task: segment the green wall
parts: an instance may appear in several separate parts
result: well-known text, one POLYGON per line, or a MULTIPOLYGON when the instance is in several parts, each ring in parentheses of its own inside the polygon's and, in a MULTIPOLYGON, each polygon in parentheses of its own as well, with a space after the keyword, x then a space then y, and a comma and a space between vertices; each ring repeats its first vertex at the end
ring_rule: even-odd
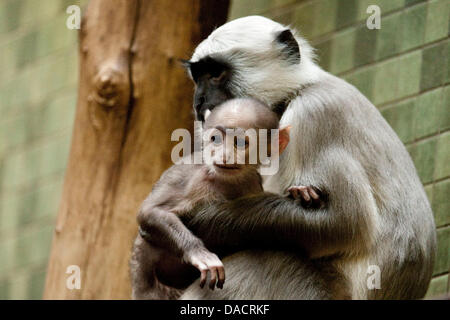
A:
POLYGON ((76 101, 78 72, 77 68, 77 30, 69 30, 66 26, 67 15, 65 11, 68 5, 81 3, 80 1, 42 0, 0 0, 0 299, 41 299, 54 224, 58 206, 69 148, 76 101))
MULTIPOLYGON (((412 156, 433 207, 438 229, 439 252, 428 296, 440 295, 449 290, 450 244, 450 111, 449 24, 450 2, 445 0, 423 1, 392 0, 233 0, 229 19, 252 14, 260 14, 294 26, 317 48, 321 64, 325 69, 346 79, 355 85, 374 102, 407 146, 412 156), (369 30, 365 27, 366 9, 369 4, 379 4, 382 13, 381 30, 369 30)), ((75 0, 0 0, 0 299, 41 299, 53 227, 55 220, 68 153, 76 100, 77 76, 77 31, 65 28, 67 5, 81 3, 75 0)))

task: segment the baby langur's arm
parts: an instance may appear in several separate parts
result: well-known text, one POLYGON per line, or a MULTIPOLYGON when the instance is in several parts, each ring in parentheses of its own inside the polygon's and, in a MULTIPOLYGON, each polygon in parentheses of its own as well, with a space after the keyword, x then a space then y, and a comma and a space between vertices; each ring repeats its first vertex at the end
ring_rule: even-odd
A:
POLYGON ((142 238, 152 245, 160 248, 169 254, 176 256, 197 268, 201 272, 200 285, 202 288, 206 282, 208 271, 212 272, 209 286, 213 290, 217 282, 217 288, 223 288, 225 277, 224 268, 220 259, 206 248, 201 240, 194 235, 181 221, 177 215, 169 211, 157 206, 152 206, 141 209, 138 215, 139 233, 142 238))

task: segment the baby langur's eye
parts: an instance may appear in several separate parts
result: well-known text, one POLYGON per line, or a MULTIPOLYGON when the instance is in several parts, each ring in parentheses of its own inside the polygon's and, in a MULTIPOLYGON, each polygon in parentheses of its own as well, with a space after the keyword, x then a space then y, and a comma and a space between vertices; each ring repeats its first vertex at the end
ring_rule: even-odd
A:
POLYGON ((222 136, 218 134, 216 135, 211 136, 211 142, 212 142, 216 145, 218 145, 222 144, 222 136))
POLYGON ((234 142, 235 147, 243 149, 241 148, 247 148, 248 146, 248 140, 247 142, 245 138, 243 138, 235 137, 234 142))

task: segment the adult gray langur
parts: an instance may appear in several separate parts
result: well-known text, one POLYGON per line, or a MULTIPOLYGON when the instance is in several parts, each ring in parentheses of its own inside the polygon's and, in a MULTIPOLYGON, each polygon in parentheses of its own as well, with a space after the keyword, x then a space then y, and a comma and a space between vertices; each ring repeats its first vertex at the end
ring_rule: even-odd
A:
POLYGON ((215 106, 233 97, 254 97, 266 103, 281 116, 281 126, 291 125, 291 141, 281 158, 278 173, 265 179, 264 189, 273 193, 260 194, 200 208, 186 224, 214 252, 232 253, 223 259, 227 279, 222 290, 201 289, 196 282, 185 291, 182 299, 259 299, 325 299, 332 298, 371 299, 412 299, 424 297, 431 277, 436 245, 435 225, 429 203, 410 156, 402 143, 374 106, 353 86, 321 69, 314 61, 313 49, 296 31, 264 17, 252 16, 232 21, 218 28, 197 47, 190 61, 186 62, 187 69, 196 85, 194 104, 196 119, 203 120, 215 106), (312 187, 327 196, 326 206, 315 207, 285 196, 286 190, 294 188, 302 195, 304 186, 312 187), (371 286, 367 284, 373 265, 380 269, 380 284, 371 286))

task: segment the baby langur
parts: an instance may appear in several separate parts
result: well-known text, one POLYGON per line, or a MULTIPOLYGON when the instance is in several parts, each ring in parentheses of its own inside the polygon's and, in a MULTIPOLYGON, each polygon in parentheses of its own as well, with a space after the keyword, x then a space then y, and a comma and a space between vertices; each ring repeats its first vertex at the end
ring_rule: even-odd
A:
MULTIPOLYGON (((263 192, 262 179, 257 170, 260 164, 259 155, 253 165, 249 160, 252 147, 248 136, 241 133, 249 129, 269 129, 278 129, 279 119, 277 115, 261 102, 251 99, 232 99, 217 107, 208 116, 204 124, 205 142, 204 149, 212 152, 208 162, 202 154, 204 160, 202 164, 177 164, 165 171, 143 204, 138 215, 139 233, 134 243, 133 254, 130 262, 133 294, 133 299, 176 299, 181 293, 181 289, 185 288, 200 274, 200 287, 204 286, 210 273, 209 288, 213 290, 215 286, 222 289, 225 279, 225 271, 222 263, 218 256, 207 249, 201 239, 197 238, 182 222, 181 218, 189 214, 193 207, 207 204, 214 201, 225 201, 263 192)), ((283 152, 289 141, 289 127, 279 130, 279 153, 283 152)), ((310 200, 309 193, 303 189, 295 189, 295 194, 305 194, 305 200, 310 200)), ((271 153, 271 138, 267 140, 267 153, 271 153)))

